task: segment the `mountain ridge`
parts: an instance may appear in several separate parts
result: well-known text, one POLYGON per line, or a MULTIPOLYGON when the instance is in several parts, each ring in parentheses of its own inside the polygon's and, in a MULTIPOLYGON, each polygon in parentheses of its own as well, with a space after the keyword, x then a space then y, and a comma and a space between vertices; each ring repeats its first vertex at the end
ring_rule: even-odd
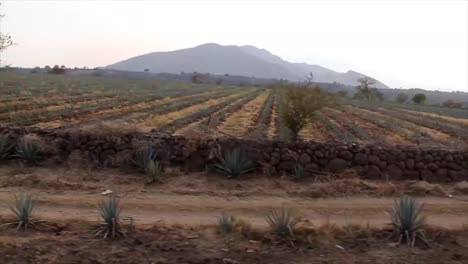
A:
MULTIPOLYGON (((207 43, 195 47, 163 52, 153 52, 136 56, 104 67, 108 69, 139 72, 147 69, 151 72, 162 73, 199 72, 221 75, 225 74, 266 78, 286 79, 292 81, 303 81, 311 71, 314 75, 314 81, 321 82, 331 83, 335 82, 347 85, 357 85, 357 79, 368 75, 366 75, 352 70, 342 73, 317 65, 305 63, 296 63, 287 61, 265 49, 261 49, 251 45, 238 46, 230 45, 225 46, 214 43, 207 43)), ((388 86, 377 80, 376 88, 389 88, 388 86)))

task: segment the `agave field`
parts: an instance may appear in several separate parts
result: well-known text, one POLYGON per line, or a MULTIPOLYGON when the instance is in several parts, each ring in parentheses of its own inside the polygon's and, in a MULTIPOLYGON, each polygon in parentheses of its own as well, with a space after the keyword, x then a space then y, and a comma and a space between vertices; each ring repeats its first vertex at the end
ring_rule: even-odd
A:
MULTIPOLYGON (((280 117, 281 105, 281 93, 270 89, 255 87, 221 86, 160 81, 114 79, 94 77, 58 76, 35 74, 21 74, 2 72, 0 76, 0 126, 27 126, 45 128, 63 127, 68 128, 90 126, 104 122, 112 123, 122 127, 134 127, 142 131, 150 131, 189 136, 200 134, 206 135, 206 128, 219 136, 242 137, 260 140, 267 139, 285 139, 287 132, 280 117)), ((414 145, 454 148, 464 147, 468 134, 468 111, 464 110, 431 106, 384 103, 373 104, 349 100, 338 105, 321 110, 315 117, 299 134, 302 139, 321 142, 334 141, 355 142, 365 144, 414 145)))

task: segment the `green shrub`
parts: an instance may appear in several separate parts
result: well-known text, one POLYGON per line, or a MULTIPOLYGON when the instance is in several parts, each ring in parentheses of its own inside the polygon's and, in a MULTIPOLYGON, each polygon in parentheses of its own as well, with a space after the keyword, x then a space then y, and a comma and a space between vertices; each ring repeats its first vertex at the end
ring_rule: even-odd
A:
POLYGON ((225 174, 229 178, 237 177, 254 169, 253 162, 247 158, 239 148, 236 148, 231 151, 224 153, 223 157, 217 157, 220 161, 215 167, 219 172, 225 174))
POLYGON ((114 195, 110 195, 107 199, 102 200, 99 204, 99 211, 102 218, 103 222, 99 228, 95 231, 95 236, 103 235, 104 239, 108 237, 112 239, 116 238, 119 236, 125 236, 121 229, 120 222, 120 215, 121 209, 119 203, 120 203, 120 199, 114 195))
POLYGON ((396 230, 399 234, 399 239, 400 243, 406 242, 409 246, 414 246, 415 241, 417 236, 422 236, 422 232, 425 224, 425 218, 421 215, 424 205, 419 203, 413 198, 405 196, 396 201, 393 209, 391 212, 391 224, 396 230))
POLYGON ((233 231, 234 227, 234 217, 225 213, 222 213, 220 217, 218 217, 217 226, 217 230, 221 235, 225 235, 230 233, 233 231))
POLYGON ((295 217, 293 215, 289 209, 284 208, 282 209, 276 209, 269 212, 265 217, 266 220, 270 226, 272 232, 279 237, 283 238, 293 236, 295 228, 299 220, 295 217))
POLYGON ((151 161, 156 161, 157 155, 157 151, 151 146, 148 145, 143 147, 136 150, 134 156, 133 162, 141 171, 145 172, 148 168, 151 161))
POLYGON ((336 101, 333 95, 328 92, 322 90, 318 87, 311 87, 294 84, 292 84, 287 87, 285 94, 281 97, 282 99, 279 106, 281 120, 281 124, 288 129, 288 133, 282 133, 288 135, 292 141, 296 140, 299 133, 309 121, 313 118, 317 111, 326 106, 332 104, 332 102, 336 101))
POLYGON ((39 149, 38 145, 30 140, 26 139, 21 139, 19 143, 17 143, 16 148, 15 147, 16 152, 15 156, 24 161, 28 163, 33 164, 37 161, 39 160, 39 149))
POLYGON ((150 160, 145 171, 145 173, 149 178, 150 183, 160 182, 160 179, 163 172, 162 170, 162 166, 160 165, 159 161, 155 160, 150 160))
POLYGON ((14 146, 15 145, 11 143, 9 137, 5 135, 0 135, 0 160, 2 160, 6 159, 11 155, 11 151, 14 146))
POLYGON ((20 230, 22 227, 26 231, 28 227, 33 223, 32 218, 32 214, 36 204, 36 201, 32 197, 32 196, 25 193, 20 193, 19 197, 15 195, 15 205, 9 209, 15 214, 15 220, 12 224, 16 224, 16 230, 20 230))
POLYGON ((306 170, 305 170, 304 166, 300 165, 302 164, 297 164, 294 168, 294 172, 293 176, 294 178, 299 180, 304 178, 306 174, 306 170))

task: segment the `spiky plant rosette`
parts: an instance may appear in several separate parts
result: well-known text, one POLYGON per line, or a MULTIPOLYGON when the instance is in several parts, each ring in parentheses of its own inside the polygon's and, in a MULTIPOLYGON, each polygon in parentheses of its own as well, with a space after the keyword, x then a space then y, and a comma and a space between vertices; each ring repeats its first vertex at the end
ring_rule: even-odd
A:
POLYGON ((30 140, 22 138, 17 144, 15 148, 16 152, 15 156, 20 159, 28 163, 33 164, 37 161, 39 160, 39 149, 38 145, 34 142, 30 140))
POLYGON ((296 228, 296 226, 299 222, 299 218, 295 217, 291 210, 286 208, 276 209, 270 211, 265 217, 266 221, 270 226, 272 233, 276 235, 281 238, 290 237, 294 235, 294 231, 296 228))
POLYGON ((121 227, 120 222, 120 214, 121 210, 120 203, 120 199, 115 195, 110 195, 105 199, 99 202, 99 212, 102 219, 102 222, 96 231, 95 234, 96 237, 102 235, 104 239, 109 238, 114 239, 120 237, 120 236, 125 237, 125 235, 121 227))
POLYGON ((237 177, 254 169, 253 162, 247 158, 244 154, 239 148, 236 148, 226 153, 221 157, 219 157, 219 163, 215 165, 215 168, 221 173, 227 176, 227 178, 233 178, 237 177))
POLYGON ((235 221, 233 216, 225 213, 224 212, 218 217, 217 222, 217 230, 219 234, 224 235, 228 234, 232 232, 234 228, 235 221))
POLYGON ((414 246, 416 238, 418 237, 424 240, 423 233, 426 218, 422 216, 422 212, 424 205, 417 202, 414 198, 406 196, 402 196, 399 200, 395 200, 394 208, 390 211, 391 220, 391 224, 399 235, 399 242, 402 243, 406 242, 410 246, 414 246))
POLYGON ((150 160, 147 165, 147 168, 145 169, 145 173, 149 178, 149 183, 152 183, 161 182, 161 176, 163 172, 162 169, 162 167, 159 161, 155 160, 150 160))
POLYGON ((302 164, 297 164, 294 168, 294 172, 293 177, 298 180, 299 180, 304 178, 306 174, 306 170, 305 170, 304 166, 300 165, 302 164))
POLYGON ((149 145, 145 145, 145 146, 139 148, 135 150, 135 152, 134 157, 132 161, 140 170, 144 172, 147 170, 148 166, 151 161, 156 161, 157 157, 157 152, 153 147, 149 145))
POLYGON ((9 137, 6 135, 0 135, 0 160, 7 159, 11 154, 11 150, 14 146, 15 145, 11 144, 9 137))
POLYGON ((14 213, 14 218, 9 221, 6 225, 12 225, 16 226, 16 230, 24 229, 25 232, 28 228, 28 227, 32 227, 35 223, 35 219, 33 217, 33 212, 35 208, 36 204, 36 200, 34 200, 32 196, 26 193, 20 193, 19 195, 15 195, 15 201, 14 205, 9 208, 14 213))

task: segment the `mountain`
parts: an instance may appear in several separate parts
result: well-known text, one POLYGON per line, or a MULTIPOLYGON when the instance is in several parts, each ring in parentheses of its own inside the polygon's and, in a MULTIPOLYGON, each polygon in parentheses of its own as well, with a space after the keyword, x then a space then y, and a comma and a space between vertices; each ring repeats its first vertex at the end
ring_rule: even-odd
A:
MULTIPOLYGON (((108 66, 105 68, 116 70, 141 72, 147 69, 151 72, 156 73, 167 73, 196 72, 222 75, 226 74, 233 75, 237 75, 251 77, 285 79, 293 81, 303 81, 305 76, 312 72, 314 76, 314 81, 318 82, 331 83, 335 82, 347 85, 357 85, 357 79, 366 75, 353 71, 349 71, 342 73, 331 70, 318 65, 312 65, 304 63, 293 63, 286 61, 264 49, 260 49, 253 46, 233 46, 235 45, 223 46, 218 44, 210 43, 191 48, 165 52, 155 52, 138 56, 108 66)), ((377 81, 376 88, 389 88, 384 84, 377 81)))

